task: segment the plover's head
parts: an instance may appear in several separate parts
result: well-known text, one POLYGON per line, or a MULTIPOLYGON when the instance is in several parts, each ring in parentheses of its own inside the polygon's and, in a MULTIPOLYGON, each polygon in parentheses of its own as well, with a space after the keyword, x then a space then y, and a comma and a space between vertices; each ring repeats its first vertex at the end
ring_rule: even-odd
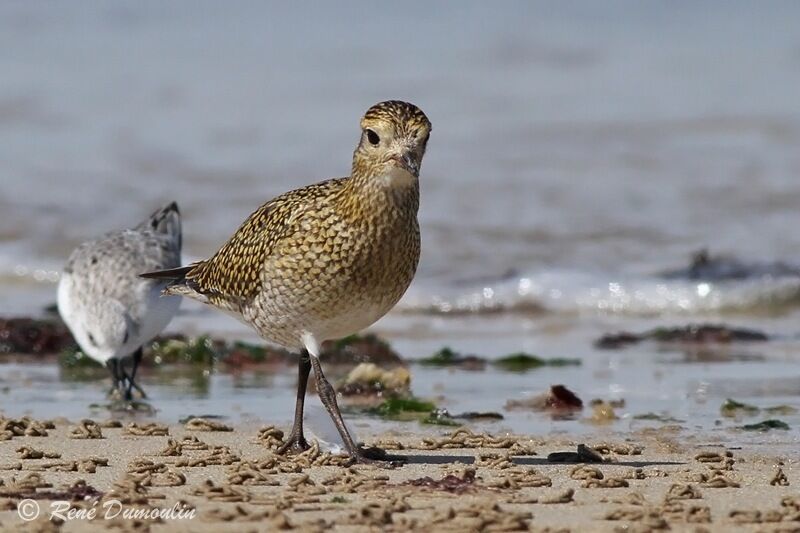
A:
POLYGON ((416 106, 406 102, 393 100, 379 103, 368 109, 361 121, 362 132, 360 141, 354 153, 353 166, 353 174, 368 177, 400 178, 396 182, 415 182, 419 176, 420 168, 431 129, 431 123, 423 112, 416 106))

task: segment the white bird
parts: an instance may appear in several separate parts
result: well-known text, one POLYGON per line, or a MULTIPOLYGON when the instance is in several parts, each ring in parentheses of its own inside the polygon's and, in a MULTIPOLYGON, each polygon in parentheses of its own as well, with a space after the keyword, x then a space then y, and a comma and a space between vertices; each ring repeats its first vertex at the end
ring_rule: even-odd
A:
POLYGON ((153 270, 178 267, 181 263, 181 221, 177 204, 173 202, 155 212, 146 220, 132 229, 111 232, 98 239, 83 243, 73 251, 63 271, 58 288, 58 311, 84 353, 108 368, 112 375, 113 385, 109 395, 118 390, 126 400, 132 400, 132 389, 136 388, 145 398, 143 390, 135 383, 135 375, 142 357, 142 346, 163 331, 178 310, 181 300, 180 296, 160 297, 166 282, 140 278, 139 274, 153 270), (133 361, 130 373, 126 371, 123 361, 132 356, 133 361))

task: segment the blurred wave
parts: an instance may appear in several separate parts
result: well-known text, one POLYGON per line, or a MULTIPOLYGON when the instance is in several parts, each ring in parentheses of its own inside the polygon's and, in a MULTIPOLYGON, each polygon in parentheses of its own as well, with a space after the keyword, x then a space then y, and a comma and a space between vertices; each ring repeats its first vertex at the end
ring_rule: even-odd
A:
MULTIPOLYGON (((800 268, 784 262, 747 262, 734 257, 711 257, 702 251, 687 267, 660 271, 650 274, 632 274, 622 275, 617 272, 560 269, 538 270, 510 270, 498 275, 469 278, 417 279, 397 307, 397 311, 408 314, 469 315, 504 313, 580 313, 593 312, 636 316, 685 315, 716 313, 763 314, 783 312, 800 306, 800 268)), ((60 275, 60 267, 5 263, 0 259, 0 288, 12 285, 27 292, 21 298, 26 301, 35 300, 38 293, 43 303, 55 297, 55 287, 60 275)), ((11 306, 7 294, 5 306, 11 306)))
POLYGON ((397 308, 407 313, 424 313, 445 315, 505 313, 572 313, 593 312, 647 316, 683 314, 730 313, 772 313, 800 306, 800 275, 777 276, 767 275, 716 281, 702 281, 686 279, 667 279, 655 276, 647 277, 621 277, 617 274, 573 271, 542 271, 464 287, 458 285, 426 287, 414 286, 397 308))

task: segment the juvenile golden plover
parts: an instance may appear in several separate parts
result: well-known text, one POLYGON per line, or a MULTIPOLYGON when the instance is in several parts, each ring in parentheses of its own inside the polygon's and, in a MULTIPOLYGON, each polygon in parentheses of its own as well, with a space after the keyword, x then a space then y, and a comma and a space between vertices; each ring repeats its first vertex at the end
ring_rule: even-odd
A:
POLYGON ((109 394, 119 391, 126 400, 132 400, 132 389, 136 388, 145 397, 144 391, 135 383, 135 376, 142 357, 142 346, 161 332, 179 309, 181 299, 176 296, 161 298, 161 292, 166 285, 163 281, 142 279, 139 275, 143 271, 175 267, 181 265, 181 222, 177 204, 173 202, 156 211, 146 220, 134 228, 110 233, 96 240, 86 242, 77 247, 70 256, 60 279, 58 290, 58 311, 84 353, 107 367, 112 375, 113 385, 109 394), (131 371, 127 372, 123 363, 131 355, 133 359, 131 371))
POLYGON ((283 450, 305 450, 308 446, 303 434, 303 405, 310 368, 314 369, 319 397, 335 423, 351 459, 360 462, 371 461, 349 434, 338 407, 334 390, 322 372, 319 360, 321 342, 351 335, 373 324, 396 304, 413 280, 420 253, 420 236, 417 215, 419 204, 419 170, 432 126, 423 112, 411 103, 390 100, 370 107, 361 121, 361 138, 353 156, 351 176, 316 183, 284 194, 264 204, 246 219, 234 235, 209 259, 182 268, 144 274, 148 278, 171 280, 164 293, 187 296, 231 313, 252 326, 262 338, 300 352, 299 377, 294 425, 283 450))

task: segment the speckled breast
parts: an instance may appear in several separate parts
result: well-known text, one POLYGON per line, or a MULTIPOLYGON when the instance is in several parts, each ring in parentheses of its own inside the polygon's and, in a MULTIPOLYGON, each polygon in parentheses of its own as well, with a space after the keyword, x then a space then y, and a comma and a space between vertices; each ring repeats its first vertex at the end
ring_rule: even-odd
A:
POLYGON ((420 234, 415 212, 389 220, 348 223, 332 215, 315 217, 299 224, 292 235, 282 241, 281 249, 266 262, 261 274, 262 290, 244 313, 245 320, 253 324, 262 337, 290 348, 301 348, 303 335, 310 332, 318 342, 356 333, 372 324, 388 312, 402 297, 414 277, 420 254, 420 234))

